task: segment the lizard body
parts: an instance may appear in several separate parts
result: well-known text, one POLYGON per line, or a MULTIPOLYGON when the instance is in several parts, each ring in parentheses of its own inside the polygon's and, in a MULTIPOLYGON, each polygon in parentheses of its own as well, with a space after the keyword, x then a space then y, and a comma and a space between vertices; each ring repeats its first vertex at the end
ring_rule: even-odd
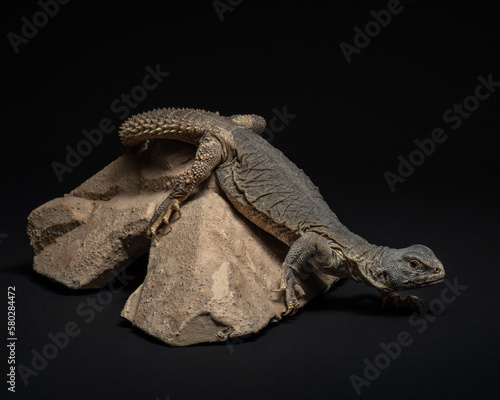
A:
POLYGON ((156 139, 168 139, 184 141, 197 146, 194 164, 188 171, 176 178, 171 193, 157 209, 148 228, 148 233, 155 237, 157 230, 162 223, 168 224, 171 214, 175 211, 180 212, 180 206, 199 183, 215 172, 221 187, 233 205, 250 221, 288 245, 290 249, 284 261, 280 290, 284 291, 287 307, 287 314, 293 314, 299 307, 298 299, 305 294, 296 277, 309 263, 322 272, 339 277, 362 281, 378 289, 386 305, 420 307, 423 302, 415 296, 400 298, 394 291, 431 285, 443 281, 445 272, 443 266, 430 249, 422 245, 415 245, 402 249, 392 249, 371 244, 345 227, 325 202, 318 189, 305 174, 279 150, 258 135, 265 129, 265 119, 255 115, 238 115, 227 117, 201 110, 168 108, 155 110, 134 116, 123 123, 120 129, 120 136, 124 145, 132 148, 156 139))

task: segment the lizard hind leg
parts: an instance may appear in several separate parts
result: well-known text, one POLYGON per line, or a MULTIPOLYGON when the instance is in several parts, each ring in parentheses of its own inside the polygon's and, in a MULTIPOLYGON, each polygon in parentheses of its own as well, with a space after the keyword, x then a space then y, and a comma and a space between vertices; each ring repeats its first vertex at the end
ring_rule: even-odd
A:
POLYGON ((174 180, 172 191, 156 210, 147 228, 147 233, 157 239, 157 231, 164 222, 170 228, 169 220, 175 210, 180 215, 180 206, 189 196, 198 185, 210 176, 212 172, 222 160, 222 146, 219 141, 209 136, 201 140, 196 153, 195 160, 192 167, 174 180))

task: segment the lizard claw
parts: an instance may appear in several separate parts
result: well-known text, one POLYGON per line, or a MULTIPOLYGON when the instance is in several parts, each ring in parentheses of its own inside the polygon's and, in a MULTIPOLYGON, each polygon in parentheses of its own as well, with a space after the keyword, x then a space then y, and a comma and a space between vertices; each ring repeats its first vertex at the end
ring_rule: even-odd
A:
POLYGON ((154 239, 158 240, 157 231, 160 226, 164 224, 172 231, 172 227, 169 222, 171 215, 175 211, 181 216, 180 210, 180 206, 178 201, 167 198, 158 208, 155 213, 148 227, 148 234, 154 238, 154 239))
POLYGON ((403 308, 408 308, 417 310, 421 310, 423 307, 423 303, 421 299, 416 296, 410 295, 406 297, 402 298, 395 293, 391 293, 387 294, 382 294, 382 308, 392 308, 396 309, 403 308))
POLYGON ((297 279, 293 271, 289 266, 285 266, 282 273, 280 289, 276 291, 285 292, 285 297, 287 308, 286 312, 281 315, 285 316, 294 315, 300 307, 299 299, 306 295, 304 290, 297 281, 297 279))
POLYGON ((421 310, 423 307, 423 301, 419 298, 416 296, 410 295, 402 299, 401 304, 404 307, 408 307, 408 308, 421 310))
POLYGON ((152 229, 152 228, 148 230, 148 234, 154 238, 156 240, 158 240, 158 237, 156 233, 156 229, 152 229))
POLYGON ((287 311, 283 313, 282 312, 282 316, 292 316, 298 311, 299 307, 299 303, 298 302, 294 304, 287 304, 287 311))
POLYGON ((172 206, 174 212, 175 210, 179 216, 180 217, 182 216, 179 203, 178 202, 174 202, 172 206))

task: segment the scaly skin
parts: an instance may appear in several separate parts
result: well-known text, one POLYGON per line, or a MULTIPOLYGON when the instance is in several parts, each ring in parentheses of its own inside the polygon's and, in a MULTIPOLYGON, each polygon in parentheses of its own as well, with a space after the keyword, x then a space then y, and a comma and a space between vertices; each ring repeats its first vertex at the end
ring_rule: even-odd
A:
POLYGON ((295 313, 299 307, 298 299, 305 294, 296 277, 304 272, 308 264, 325 273, 339 277, 361 281, 378 289, 382 297, 384 306, 420 308, 423 301, 414 296, 400 298, 394 291, 428 286, 443 281, 445 273, 443 266, 430 249, 421 245, 414 245, 404 249, 392 249, 371 244, 345 227, 331 210, 309 178, 279 151, 258 135, 265 129, 265 119, 255 115, 240 115, 225 117, 201 110, 168 108, 155 110, 134 116, 123 123, 120 129, 121 141, 128 147, 136 147, 155 139, 170 139, 183 141, 197 145, 194 166, 175 180, 172 191, 156 211, 148 228, 148 233, 154 237, 162 223, 168 224, 171 214, 175 211, 180 212, 180 207, 197 185, 214 173, 228 198, 239 211, 252 222, 291 247, 284 261, 280 289, 284 292, 287 309, 286 315, 295 313))

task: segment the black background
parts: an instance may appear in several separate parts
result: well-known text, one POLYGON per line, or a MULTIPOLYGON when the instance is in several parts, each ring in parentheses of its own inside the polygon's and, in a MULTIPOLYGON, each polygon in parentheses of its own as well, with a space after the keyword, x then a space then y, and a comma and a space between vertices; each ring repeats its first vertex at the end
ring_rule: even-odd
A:
MULTIPOLYGON (((34 353, 49 343, 48 334, 62 331, 68 321, 76 321, 82 330, 26 387, 18 374, 15 395, 2 383, 2 398, 152 399, 358 398, 350 381, 351 373, 363 377, 364 360, 373 361, 382 350, 380 344, 394 341, 401 331, 408 331, 413 340, 377 379, 362 388, 362 398, 468 398, 495 393, 499 376, 498 269, 498 150, 500 87, 454 130, 442 119, 445 111, 474 93, 480 75, 500 82, 498 13, 482 4, 401 0, 402 11, 348 63, 340 48, 341 41, 353 44, 356 26, 362 28, 373 18, 369 11, 387 8, 386 1, 288 2, 252 2, 244 0, 219 16, 212 2, 69 2, 15 54, 7 36, 10 31, 20 35, 24 16, 30 20, 41 6, 31 1, 10 2, 3 11, 2 142, 2 191, 0 213, 0 247, 4 317, 7 309, 7 286, 16 286, 17 363, 30 367, 34 353), (68 145, 74 148, 83 139, 82 130, 96 128, 102 118, 110 118, 117 128, 122 120, 111 108, 111 102, 141 83, 147 66, 156 67, 171 74, 132 111, 139 112, 158 107, 196 107, 227 114, 254 113, 272 120, 274 108, 297 115, 281 132, 276 132, 271 141, 308 174, 345 225, 371 242, 399 248, 420 242, 432 248, 445 265, 448 279, 468 287, 419 333, 406 314, 382 314, 375 289, 348 281, 310 304, 296 315, 241 343, 172 348, 146 336, 121 319, 120 312, 127 298, 143 279, 147 260, 142 258, 127 270, 136 277, 90 324, 84 324, 75 309, 99 291, 73 292, 32 272, 32 254, 26 232, 26 218, 32 209, 75 188, 124 152, 115 130, 59 183, 51 165, 55 160, 64 163, 68 145), (392 193, 384 177, 385 170, 397 173, 399 155, 406 157, 417 148, 414 141, 429 138, 435 128, 443 128, 448 138, 392 193)), ((441 297, 444 284, 412 291, 427 303, 441 297)), ((1 370, 8 371, 6 355, 1 370)))

